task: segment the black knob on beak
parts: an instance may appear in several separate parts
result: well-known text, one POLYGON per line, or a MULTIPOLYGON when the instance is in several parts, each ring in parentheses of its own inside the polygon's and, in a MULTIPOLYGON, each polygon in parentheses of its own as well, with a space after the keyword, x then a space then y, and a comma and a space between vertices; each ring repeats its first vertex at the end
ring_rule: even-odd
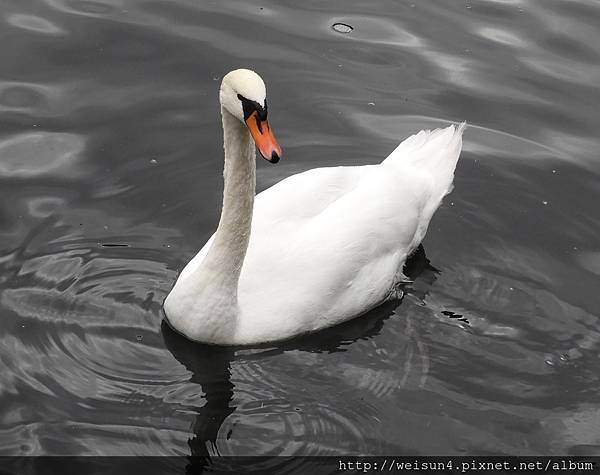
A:
POLYGON ((269 161, 274 164, 278 162, 280 160, 280 156, 274 151, 273 150, 270 158, 269 161))

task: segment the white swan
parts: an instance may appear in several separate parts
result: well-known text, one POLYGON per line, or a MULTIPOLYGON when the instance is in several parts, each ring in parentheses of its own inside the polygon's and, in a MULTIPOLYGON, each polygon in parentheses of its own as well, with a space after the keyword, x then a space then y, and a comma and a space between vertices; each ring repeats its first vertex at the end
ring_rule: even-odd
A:
POLYGON ((334 325, 365 313, 394 295, 395 286, 404 279, 401 266, 423 239, 430 220, 445 195, 451 190, 454 172, 461 149, 464 124, 431 131, 422 131, 402 142, 380 165, 317 168, 288 177, 255 197, 255 145, 268 161, 277 162, 282 154, 268 124, 265 86, 260 76, 250 70, 238 69, 227 74, 221 84, 220 97, 224 139, 224 194, 221 218, 216 232, 184 269, 163 304, 167 320, 174 329, 192 340, 215 344, 234 345, 255 344, 286 339, 334 325))

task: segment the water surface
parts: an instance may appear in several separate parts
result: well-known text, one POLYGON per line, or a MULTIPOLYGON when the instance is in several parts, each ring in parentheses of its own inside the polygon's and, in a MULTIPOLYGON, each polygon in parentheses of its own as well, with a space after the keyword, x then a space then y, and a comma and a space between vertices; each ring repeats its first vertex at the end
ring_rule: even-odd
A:
POLYGON ((600 89, 600 6, 596 1, 518 0, 340 2, 144 0, 5 0, 0 7, 0 357, 0 455, 318 454, 598 454, 600 450, 600 243, 600 140, 598 136, 600 89), (319 166, 378 163, 407 135, 455 121, 469 121, 453 190, 436 214, 420 251, 407 271, 416 279, 400 304, 386 305, 355 321, 299 340, 255 349, 220 349, 189 343, 164 326, 161 305, 178 273, 212 233, 220 216, 222 141, 217 94, 221 76, 237 66, 255 68, 267 81, 271 121, 286 155, 277 166, 258 161, 259 191, 294 173, 319 166))

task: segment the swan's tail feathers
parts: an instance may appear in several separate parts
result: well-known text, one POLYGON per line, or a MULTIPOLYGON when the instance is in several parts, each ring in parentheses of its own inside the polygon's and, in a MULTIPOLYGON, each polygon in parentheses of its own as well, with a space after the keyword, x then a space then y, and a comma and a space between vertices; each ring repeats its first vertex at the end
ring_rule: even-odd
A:
POLYGON ((457 125, 452 125, 443 129, 423 130, 403 141, 384 161, 385 166, 391 166, 402 168, 407 166, 430 173, 433 179, 435 188, 439 195, 439 200, 451 191, 455 168, 462 148, 462 135, 467 123, 463 122, 457 125))

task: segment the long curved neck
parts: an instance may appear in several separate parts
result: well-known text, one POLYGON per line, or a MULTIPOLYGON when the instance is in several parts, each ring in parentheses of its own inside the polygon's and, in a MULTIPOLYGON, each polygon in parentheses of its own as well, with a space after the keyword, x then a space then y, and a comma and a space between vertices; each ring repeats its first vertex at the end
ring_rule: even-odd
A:
POLYGON ((187 336, 195 340, 214 343, 231 343, 237 328, 240 312, 238 301, 238 283, 249 242, 252 219, 256 180, 256 169, 254 143, 248 130, 242 123, 223 108, 221 108, 224 134, 224 195, 220 222, 208 251, 198 266, 184 278, 182 274, 165 301, 165 310, 172 325, 187 336))
POLYGON ((223 298, 228 297, 232 299, 231 304, 237 304, 237 286, 242 266, 249 242, 256 183, 256 169, 254 143, 247 127, 225 109, 221 108, 224 137, 224 189, 222 210, 219 224, 212 244, 203 264, 203 268, 210 273, 212 282, 222 289, 223 298))

